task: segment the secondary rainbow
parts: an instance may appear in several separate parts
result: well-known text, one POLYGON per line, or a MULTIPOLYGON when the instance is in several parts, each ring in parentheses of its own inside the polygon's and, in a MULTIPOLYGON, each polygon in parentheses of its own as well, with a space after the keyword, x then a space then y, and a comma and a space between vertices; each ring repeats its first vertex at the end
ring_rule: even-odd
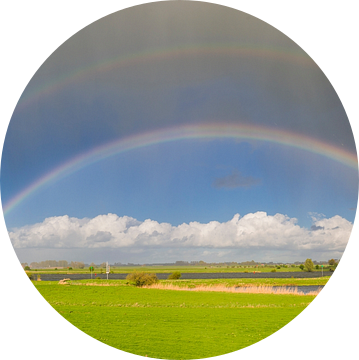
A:
POLYGON ((293 63, 302 66, 316 66, 315 62, 303 52, 292 50, 277 48, 270 48, 258 47, 248 44, 202 44, 172 48, 159 49, 131 54, 123 55, 93 63, 76 68, 72 71, 65 73, 42 84, 36 88, 31 88, 31 81, 30 84, 29 94, 24 96, 18 103, 17 109, 21 110, 25 108, 33 102, 48 96, 74 83, 79 83, 97 74, 111 72, 130 66, 136 66, 153 62, 184 58, 189 58, 192 56, 220 56, 244 58, 264 58, 282 62, 293 63))
POLYGON ((55 182, 85 167, 107 158, 132 150, 141 148, 153 145, 177 141, 195 139, 234 139, 244 141, 248 141, 253 140, 274 143, 300 149, 324 156, 356 170, 358 167, 357 155, 319 140, 295 133, 284 130, 280 130, 266 127, 241 124, 230 124, 206 123, 198 125, 185 125, 177 127, 158 130, 128 137, 94 148, 90 151, 81 154, 60 165, 31 184, 4 205, 4 214, 7 214, 32 194, 40 189, 44 186, 55 182))

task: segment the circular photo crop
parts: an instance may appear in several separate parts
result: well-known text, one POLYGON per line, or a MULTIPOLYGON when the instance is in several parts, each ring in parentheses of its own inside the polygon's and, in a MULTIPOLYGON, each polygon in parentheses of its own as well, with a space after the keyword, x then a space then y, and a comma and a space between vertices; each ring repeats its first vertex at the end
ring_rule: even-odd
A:
POLYGON ((136 6, 109 15, 89 25, 71 37, 49 56, 32 78, 19 99, 6 133, 1 162, 1 197, 8 234, 17 256, 33 285, 55 310, 81 331, 112 347, 132 354, 159 359, 202 359, 230 353, 252 345, 276 332, 295 318, 313 301, 336 271, 350 236, 355 216, 358 196, 358 162, 353 134, 342 103, 326 76, 306 52, 284 34, 261 20, 238 10, 203 2, 164 1, 136 6))

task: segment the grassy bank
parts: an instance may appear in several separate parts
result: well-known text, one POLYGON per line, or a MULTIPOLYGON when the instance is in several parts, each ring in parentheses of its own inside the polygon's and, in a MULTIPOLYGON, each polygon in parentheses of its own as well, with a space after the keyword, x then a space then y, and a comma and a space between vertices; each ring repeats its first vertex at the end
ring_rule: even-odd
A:
POLYGON ((118 286, 74 286, 89 283, 89 281, 72 282, 74 285, 60 285, 56 282, 34 282, 35 286, 48 302, 63 316, 78 328, 96 339, 116 348, 136 354, 149 357, 171 359, 185 359, 211 357, 238 350, 259 341, 275 332, 293 319, 313 300, 314 296, 231 293, 180 291, 137 288, 127 285, 122 280, 107 282, 100 279, 97 284, 113 284, 118 286))

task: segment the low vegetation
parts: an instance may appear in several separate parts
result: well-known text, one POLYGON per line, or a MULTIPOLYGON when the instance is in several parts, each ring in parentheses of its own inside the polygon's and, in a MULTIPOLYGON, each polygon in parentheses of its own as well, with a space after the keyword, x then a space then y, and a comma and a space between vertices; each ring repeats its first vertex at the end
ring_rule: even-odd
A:
POLYGON ((171 280, 176 280, 181 278, 181 273, 178 271, 176 271, 174 272, 168 276, 168 279, 171 280))
POLYGON ((319 294, 320 290, 315 291, 305 294, 296 287, 290 288, 283 287, 263 286, 253 286, 229 287, 221 285, 213 286, 206 286, 202 285, 195 287, 184 287, 178 286, 171 284, 162 284, 158 283, 152 285, 144 286, 145 288, 152 289, 172 290, 183 291, 219 292, 238 293, 263 294, 284 294, 304 296, 305 295, 311 295, 315 296, 319 294))
POLYGON ((129 283, 138 287, 141 287, 147 285, 151 285, 156 283, 159 281, 156 275, 157 274, 152 273, 138 272, 136 271, 127 275, 126 279, 129 283))

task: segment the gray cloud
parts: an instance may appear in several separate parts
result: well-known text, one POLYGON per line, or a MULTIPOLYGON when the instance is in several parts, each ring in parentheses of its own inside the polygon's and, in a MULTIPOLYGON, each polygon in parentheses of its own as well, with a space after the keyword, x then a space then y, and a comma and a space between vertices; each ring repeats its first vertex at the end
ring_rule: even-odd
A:
POLYGON ((323 230, 324 230, 324 227, 320 226, 312 225, 311 228, 312 231, 323 230))
POLYGON ((91 235, 85 240, 88 240, 90 243, 95 242, 107 242, 111 240, 112 236, 110 232, 106 231, 98 231, 95 235, 91 235))
POLYGON ((226 176, 220 178, 216 178, 213 183, 213 186, 217 188, 227 188, 231 189, 240 187, 244 187, 247 188, 258 184, 262 181, 260 179, 252 177, 253 176, 243 176, 239 171, 235 170, 232 173, 226 176))

